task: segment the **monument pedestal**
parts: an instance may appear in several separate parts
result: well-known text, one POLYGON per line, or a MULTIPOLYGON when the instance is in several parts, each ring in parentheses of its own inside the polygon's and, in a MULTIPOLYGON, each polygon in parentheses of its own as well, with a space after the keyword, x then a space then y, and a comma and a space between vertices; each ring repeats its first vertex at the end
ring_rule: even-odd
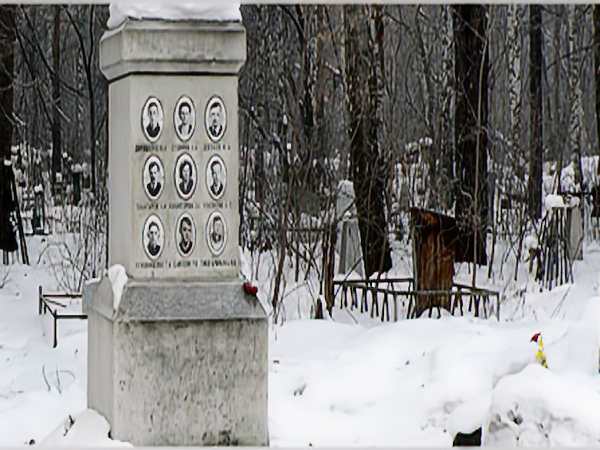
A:
POLYGON ((84 295, 85 312, 88 316, 88 407, 97 410, 110 422, 112 438, 138 445, 181 445, 190 446, 243 445, 247 446, 268 445, 267 416, 268 326, 264 310, 256 298, 246 295, 239 282, 220 283, 126 282, 120 300, 115 302, 111 281, 106 277, 101 281, 87 286, 84 295))

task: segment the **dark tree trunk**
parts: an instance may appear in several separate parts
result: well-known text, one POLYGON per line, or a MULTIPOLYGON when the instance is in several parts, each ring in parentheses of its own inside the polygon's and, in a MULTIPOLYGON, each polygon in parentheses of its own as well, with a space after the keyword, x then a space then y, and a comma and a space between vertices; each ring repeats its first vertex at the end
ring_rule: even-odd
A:
POLYGON ((15 30, 14 22, 15 6, 2 5, 0 9, 0 249, 8 252, 17 251, 16 233, 11 221, 11 216, 16 207, 16 198, 13 191, 14 177, 12 166, 4 162, 11 162, 11 151, 13 128, 13 110, 14 52, 15 30))
POLYGON ((385 185, 385 174, 381 148, 381 103, 382 91, 380 82, 381 66, 380 52, 383 51, 383 27, 382 18, 377 6, 361 6, 347 6, 345 12, 347 103, 349 118, 349 133, 351 160, 351 175, 354 186, 360 234, 366 275, 369 276, 376 272, 383 272, 391 269, 391 255, 388 241, 383 192, 385 185))
MULTIPOLYGON (((599 147, 597 151, 600 155, 600 5, 596 4, 593 10, 593 34, 594 56, 594 79, 596 96, 595 101, 596 125, 598 137, 598 143, 599 147)), ((600 164, 598 167, 598 173, 600 176, 600 164)))
POLYGON ((60 27, 61 23, 60 10, 61 6, 56 5, 54 7, 54 19, 53 40, 52 51, 53 65, 52 92, 53 105, 52 116, 52 146, 53 150, 52 157, 52 185, 55 190, 56 187, 56 173, 62 173, 62 154, 61 135, 60 112, 61 106, 60 83, 60 45, 61 31, 60 27))
POLYGON ((529 66, 530 70, 529 83, 530 105, 530 143, 528 189, 529 213, 532 218, 541 218, 542 206, 542 174, 543 152, 543 122, 542 77, 542 11, 540 5, 530 5, 530 24, 529 29, 530 39, 529 66))
POLYGON ((455 42, 455 78, 456 84, 455 125, 457 186, 455 211, 458 225, 464 238, 464 245, 457 256, 457 261, 475 261, 479 264, 486 264, 485 236, 488 214, 488 203, 487 138, 489 54, 486 35, 487 29, 487 8, 481 5, 452 5, 455 42))
MULTIPOLYGON (((14 93, 13 84, 14 60, 14 45, 15 35, 14 20, 15 6, 10 6, 2 5, 0 8, 0 98, 0 155, 2 166, 4 166, 4 160, 10 160, 10 154, 12 141, 13 125, 13 97, 14 93)), ((3 176, 1 183, 5 181, 3 176)))
POLYGON ((560 175, 563 169, 564 143, 568 136, 568 116, 561 105, 561 98, 565 95, 562 90, 561 77, 562 64, 560 57, 562 53, 562 40, 561 35, 562 21, 564 5, 556 5, 555 14, 556 14, 553 33, 554 34, 553 45, 555 49, 554 57, 557 59, 553 69, 554 88, 554 97, 556 124, 554 127, 555 151, 554 157, 558 160, 557 168, 556 193, 562 194, 562 186, 560 180, 560 175))

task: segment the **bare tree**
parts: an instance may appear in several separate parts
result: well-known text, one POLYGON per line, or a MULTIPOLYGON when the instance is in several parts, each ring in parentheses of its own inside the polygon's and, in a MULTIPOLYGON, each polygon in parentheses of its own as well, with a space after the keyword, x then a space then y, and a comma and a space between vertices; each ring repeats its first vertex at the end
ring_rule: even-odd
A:
POLYGON ((487 128, 488 106, 487 94, 488 90, 488 44, 487 7, 479 5, 454 5, 453 10, 455 45, 455 76, 457 88, 456 96, 455 129, 458 187, 456 202, 456 218, 468 238, 464 249, 465 255, 475 255, 466 259, 473 260, 480 264, 486 264, 485 247, 485 240, 488 210, 487 181, 487 128))
POLYGON ((384 272, 391 268, 391 258, 387 235, 387 229, 383 195, 385 183, 382 160, 381 137, 381 104, 383 91, 381 81, 383 70, 383 25, 380 6, 366 5, 345 7, 345 33, 347 108, 349 117, 349 131, 351 159, 351 173, 356 195, 356 202, 365 269, 368 276, 376 272, 384 272))
POLYGON ((15 6, 6 6, 0 6, 0 94, 0 209, 0 250, 7 252, 17 251, 17 242, 12 220, 12 215, 16 205, 16 198, 14 190, 14 175, 12 165, 10 165, 13 128, 14 121, 13 112, 14 84, 14 54, 15 26, 14 22, 15 6))
MULTIPOLYGON (((507 68, 508 72, 509 123, 510 131, 510 142, 512 146, 512 152, 516 155, 521 155, 522 150, 521 141, 521 110, 522 104, 521 95, 522 87, 521 83, 522 79, 521 75, 522 41, 521 23, 522 17, 525 12, 525 7, 515 4, 508 6, 507 22, 508 36, 507 42, 508 48, 507 68)), ((516 170, 521 170, 518 174, 519 178, 524 179, 524 174, 523 169, 519 167, 515 167, 516 170)))
MULTIPOLYGON (((594 57, 594 78, 593 76, 595 87, 595 108, 596 126, 597 134, 600 140, 600 5, 596 4, 593 8, 593 35, 594 57)), ((600 155, 600 146, 595 150, 600 155)), ((598 169, 600 172, 600 163, 598 169)))
POLYGON ((98 23, 96 12, 96 5, 89 5, 87 12, 87 18, 82 20, 77 20, 70 7, 66 7, 65 10, 71 26, 76 35, 81 55, 81 60, 83 72, 85 76, 85 83, 87 90, 88 109, 89 131, 88 140, 91 159, 91 184, 93 193, 97 194, 98 190, 97 175, 97 165, 98 161, 97 142, 101 134, 102 128, 98 126, 97 121, 98 110, 96 100, 98 96, 95 71, 97 64, 97 49, 100 41, 93 36, 97 35, 98 23))
POLYGON ((530 70, 529 83, 530 105, 530 125, 531 129, 530 138, 528 189, 529 211, 530 216, 537 219, 541 218, 542 208, 543 128, 542 120, 543 116, 542 87, 542 16, 541 5, 529 5, 530 23, 529 29, 530 39, 529 66, 530 70))
POLYGON ((582 95, 580 73, 581 75, 581 56, 577 50, 578 30, 578 15, 581 14, 581 8, 574 5, 568 5, 568 36, 569 66, 568 78, 569 90, 569 147, 572 154, 577 158, 575 182, 580 183, 582 188, 582 173, 581 162, 583 115, 582 95))
POLYGON ((52 185, 55 187, 58 172, 62 175, 62 156, 61 133, 60 115, 61 105, 60 66, 61 55, 60 50, 61 26, 61 7, 57 5, 53 6, 54 12, 54 22, 52 42, 52 57, 53 65, 52 86, 52 147, 53 151, 52 156, 52 185))
POLYGON ((452 76, 454 71, 453 44, 453 36, 452 17, 449 5, 442 5, 441 26, 441 41, 442 51, 440 69, 440 78, 441 90, 440 101, 441 105, 436 136, 439 142, 439 146, 442 157, 442 167, 440 181, 437 185, 440 197, 441 206, 443 210, 448 210, 453 203, 452 189, 445 189, 444 186, 452 185, 452 181, 454 177, 453 163, 454 159, 454 144, 453 127, 451 126, 453 115, 451 109, 454 98, 454 94, 453 90, 454 80, 452 76))

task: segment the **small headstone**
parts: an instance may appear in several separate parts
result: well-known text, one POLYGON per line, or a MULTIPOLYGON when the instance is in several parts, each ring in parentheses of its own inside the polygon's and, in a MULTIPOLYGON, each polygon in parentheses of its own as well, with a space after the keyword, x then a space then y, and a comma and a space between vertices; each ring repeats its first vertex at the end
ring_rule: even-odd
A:
POLYGON ((567 221, 569 245, 570 257, 571 261, 583 259, 583 223, 581 209, 578 202, 573 202, 567 213, 567 221))
POLYGON ((337 273, 342 274, 346 274, 353 271, 364 277, 364 267, 362 249, 356 209, 354 189, 351 181, 347 180, 341 180, 338 186, 338 193, 336 205, 336 215, 339 221, 338 229, 337 250, 340 256, 337 273))

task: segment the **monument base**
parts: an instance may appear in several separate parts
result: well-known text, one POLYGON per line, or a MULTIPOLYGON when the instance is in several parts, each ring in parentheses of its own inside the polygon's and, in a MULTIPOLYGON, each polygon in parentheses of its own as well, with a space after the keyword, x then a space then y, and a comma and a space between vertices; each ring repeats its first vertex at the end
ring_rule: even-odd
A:
POLYGON ((84 292, 84 309, 88 316, 88 407, 104 415, 110 424, 112 437, 139 446, 206 446, 229 445, 260 446, 268 445, 267 383, 268 377, 268 324, 265 311, 256 298, 245 295, 240 282, 216 283, 195 283, 143 282, 128 280, 119 301, 115 301, 111 282, 106 277, 101 281, 88 285, 84 292))

